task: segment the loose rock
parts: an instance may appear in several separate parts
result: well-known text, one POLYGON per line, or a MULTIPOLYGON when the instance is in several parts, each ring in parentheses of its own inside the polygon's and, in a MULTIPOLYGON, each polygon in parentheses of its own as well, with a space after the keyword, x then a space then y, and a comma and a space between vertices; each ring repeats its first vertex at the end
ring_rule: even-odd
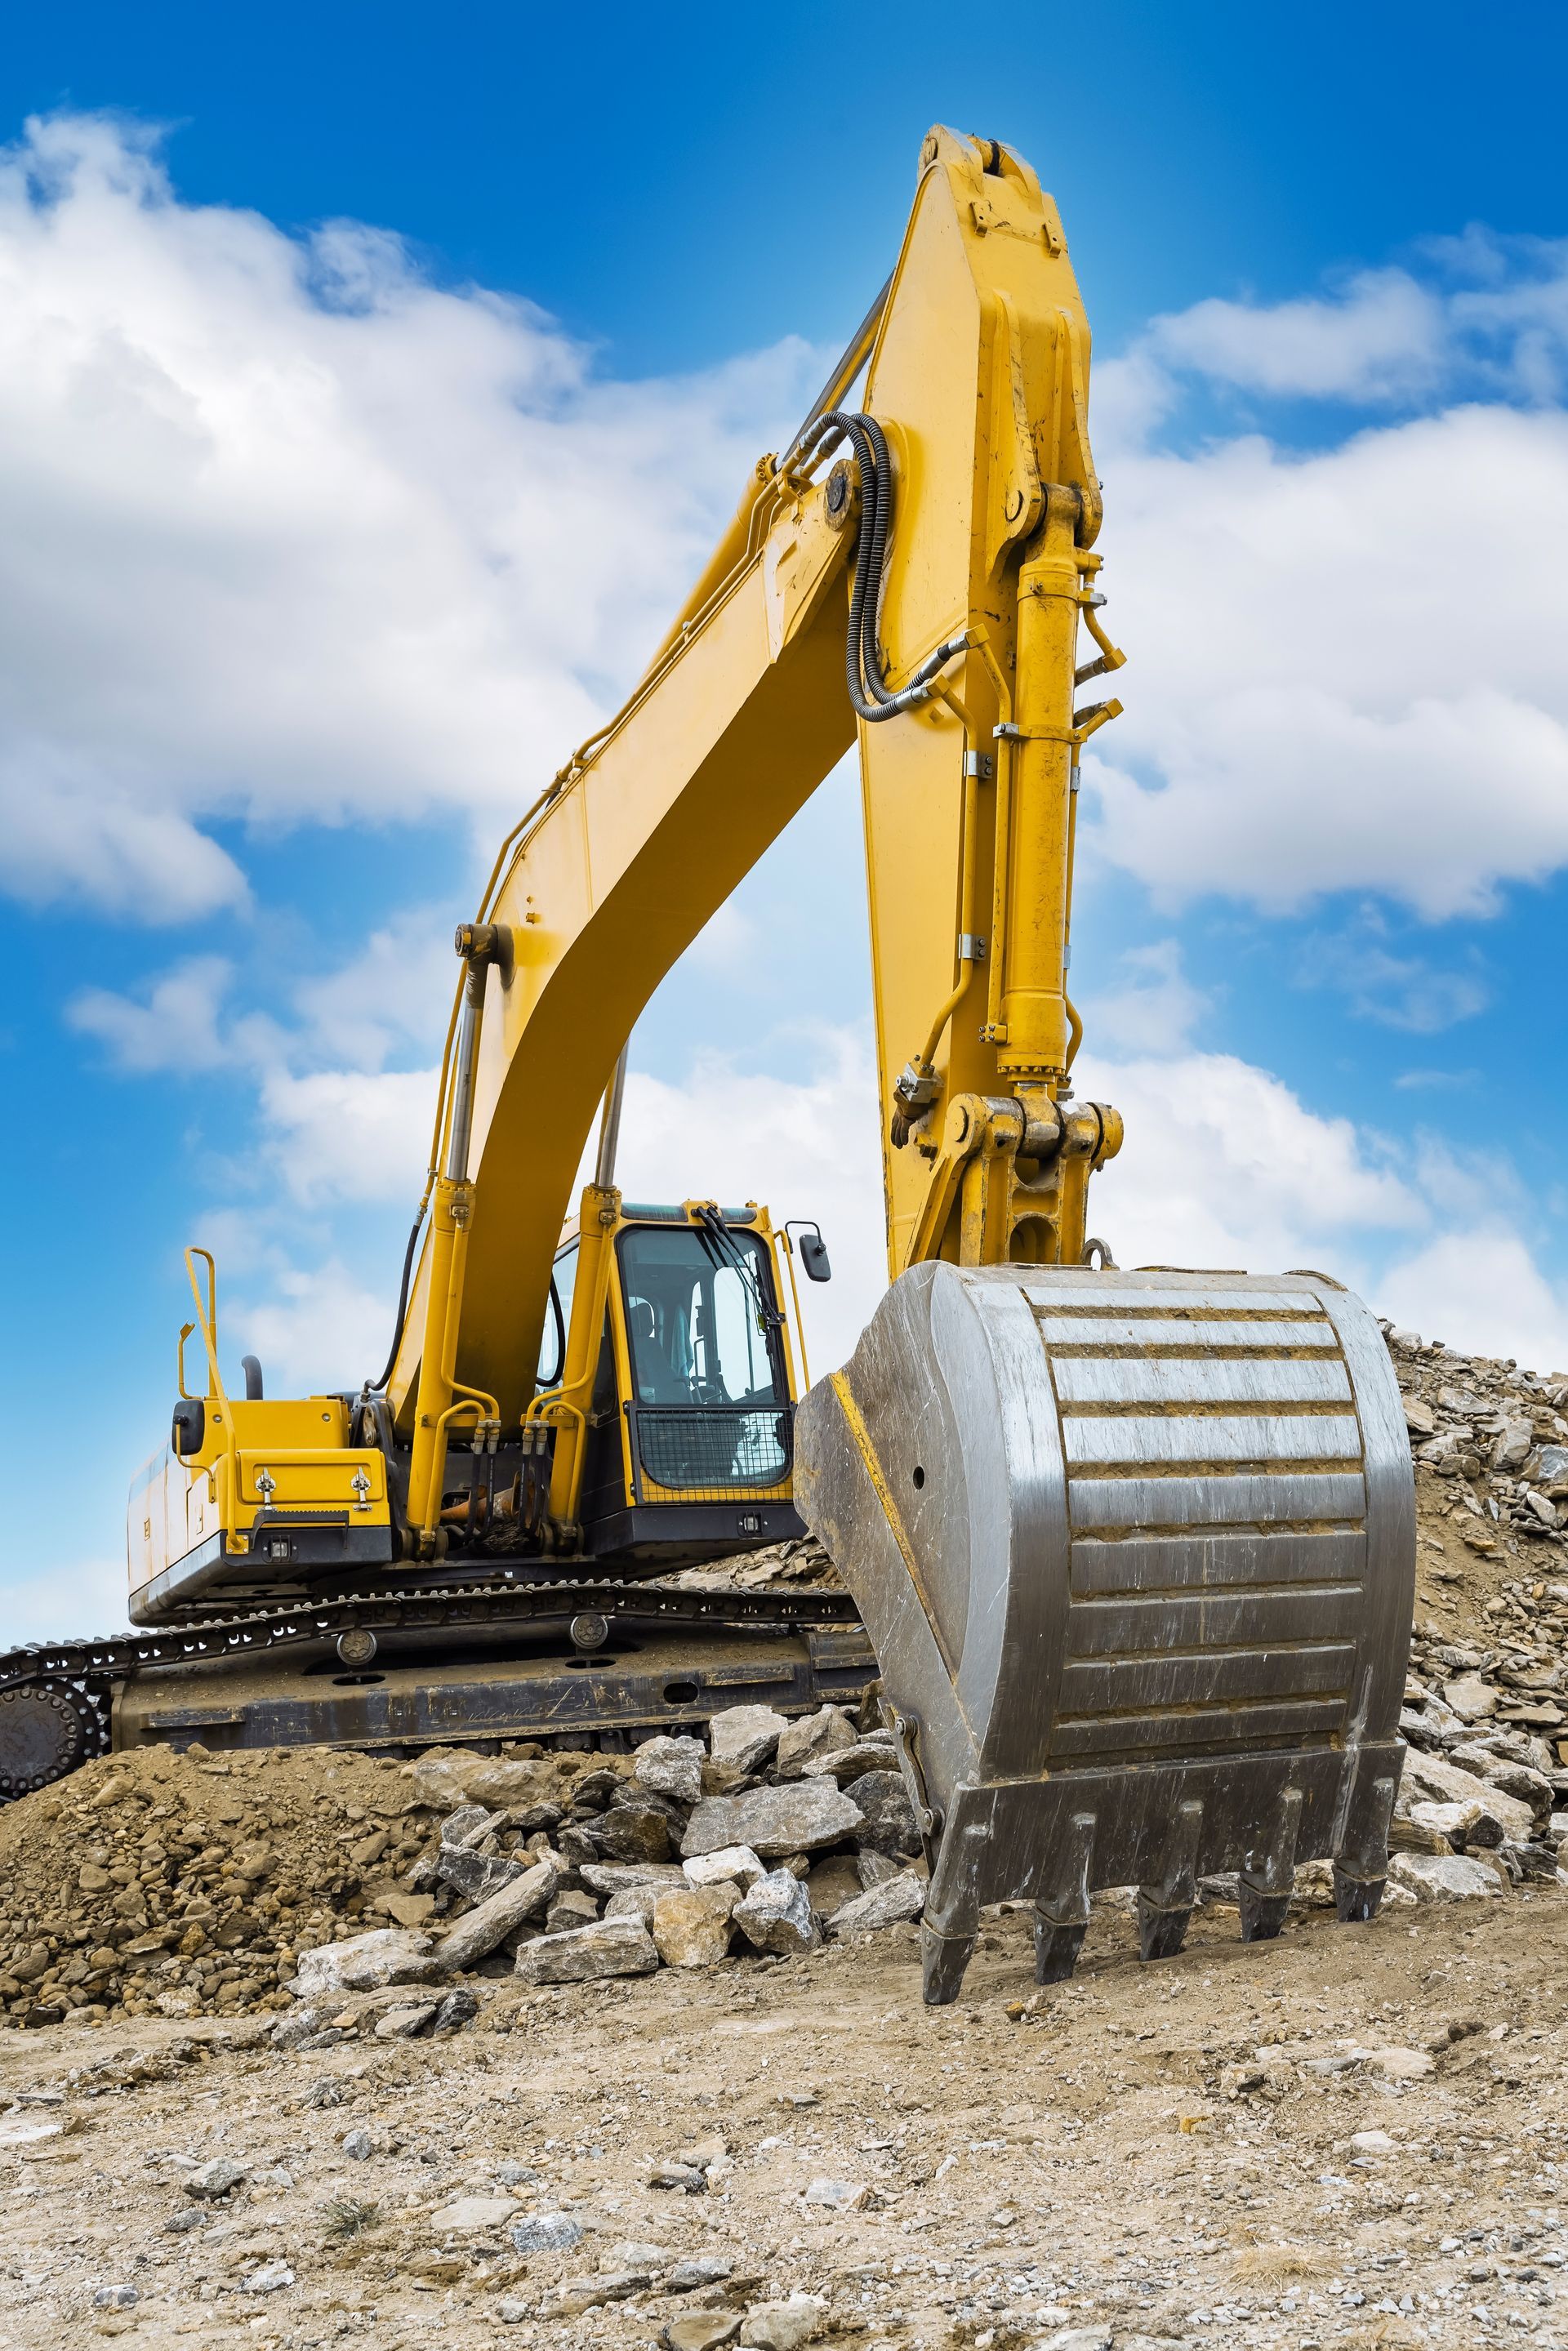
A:
POLYGON ((827 1920, 829 1934, 841 1937, 879 1930, 897 1923, 919 1917, 923 1914, 927 1889, 925 1882, 910 1872, 886 1879, 841 1905, 827 1920))
POLYGON ((789 1870, 780 1869, 758 1877, 734 1908, 734 1923, 754 1949, 788 1957, 809 1951, 818 1945, 820 1934, 807 1888, 789 1870))
POLYGON ((689 1968, 715 1965, 727 1956, 732 1938, 731 1918, 740 1896, 739 1887, 731 1881, 668 1891, 658 1896, 651 1928, 653 1941, 666 1965, 689 1968))
POLYGON ((636 1918, 617 1917, 523 1944, 517 1954, 516 1975, 522 1981, 538 1985, 586 1981, 603 1978, 652 1972, 659 1965, 659 1952, 648 1932, 636 1918))
POLYGON ((762 1858, 779 1859, 837 1844, 860 1829, 863 1817, 858 1806, 828 1779, 818 1776, 779 1787, 760 1787, 737 1796, 706 1799, 695 1808, 681 1849, 686 1858, 737 1844, 748 1845, 762 1858))

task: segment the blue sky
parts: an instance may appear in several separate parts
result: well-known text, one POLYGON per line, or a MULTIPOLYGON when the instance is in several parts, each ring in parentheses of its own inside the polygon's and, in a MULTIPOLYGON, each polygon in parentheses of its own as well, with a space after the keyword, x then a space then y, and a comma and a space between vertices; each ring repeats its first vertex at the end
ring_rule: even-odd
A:
MULTIPOLYGON (((229 1356, 254 1344, 277 1382, 345 1385, 379 1361, 428 1113, 429 1062, 450 984, 449 930, 508 818, 635 674, 760 449, 780 444, 891 263, 928 122, 1007 137, 1056 193, 1097 337, 1092 423, 1105 485, 1108 617, 1132 658, 1091 796, 1074 956, 1097 1080, 1130 1126, 1095 1214, 1124 1260, 1325 1265, 1404 1320, 1552 1369, 1568 1366, 1562 929, 1567 884, 1568 201, 1560 164, 1565 35, 1557 9, 1425 7, 1182 10, 998 9, 986 38, 934 6, 773 12, 277 7, 250 21, 193 6, 32 12, 0 65, 0 1045, 10 1077, 0 1630, 90 1629, 118 1617, 125 1483, 166 1426, 187 1238, 219 1249, 229 1356)), ((811 1301, 820 1361, 846 1346, 881 1277, 854 778, 838 774, 667 984, 638 1030, 626 1148, 637 1188, 760 1192, 781 1212, 822 1215, 840 1277, 811 1301)))

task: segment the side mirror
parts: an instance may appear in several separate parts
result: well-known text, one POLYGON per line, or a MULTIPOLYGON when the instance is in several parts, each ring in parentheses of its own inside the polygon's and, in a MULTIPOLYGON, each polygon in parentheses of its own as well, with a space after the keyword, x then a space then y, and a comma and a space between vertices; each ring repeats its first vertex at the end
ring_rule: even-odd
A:
POLYGON ((802 1232, 799 1245, 803 1269, 809 1280, 819 1283, 828 1282, 832 1276, 828 1249, 818 1228, 802 1232))
POLYGON ((171 1443, 174 1455, 183 1458, 197 1453, 201 1448, 204 1438, 205 1420, 205 1403, 200 1399, 181 1399, 173 1408, 171 1443))

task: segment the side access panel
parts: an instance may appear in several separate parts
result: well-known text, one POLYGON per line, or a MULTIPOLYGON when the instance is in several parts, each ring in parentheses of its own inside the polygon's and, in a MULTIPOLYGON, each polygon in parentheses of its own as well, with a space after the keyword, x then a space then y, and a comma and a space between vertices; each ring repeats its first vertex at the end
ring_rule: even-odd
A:
POLYGON ((1145 1956, 1178 1949, 1199 1874, 1240 1872, 1244 1933, 1278 1932, 1295 1863, 1331 1856, 1343 1917, 1370 1917, 1385 1877, 1387 1826, 1404 1751, 1396 1735, 1415 1597, 1414 1479, 1396 1383, 1376 1323, 1354 1296, 1322 1279, 934 1264, 904 1274, 884 1299, 845 1371, 812 1388, 797 1415, 797 1499, 852 1593, 876 1648, 915 1798, 929 1817, 934 1880, 926 1915, 927 1998, 955 1996, 984 1905, 1009 1898, 1036 1903, 1042 1980, 1070 1970, 1096 1887, 1138 1885, 1145 1956))

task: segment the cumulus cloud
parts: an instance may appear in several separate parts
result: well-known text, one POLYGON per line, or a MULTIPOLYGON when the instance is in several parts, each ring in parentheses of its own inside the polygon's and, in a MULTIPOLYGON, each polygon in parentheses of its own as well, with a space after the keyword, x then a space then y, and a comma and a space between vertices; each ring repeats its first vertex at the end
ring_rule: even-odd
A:
POLYGON ((1529 1370, 1568 1374, 1568 1292, 1544 1276, 1521 1235, 1503 1222, 1442 1235, 1388 1270, 1380 1289, 1380 1310, 1399 1324, 1446 1342, 1457 1350, 1513 1359, 1529 1370))
POLYGON ((66 1018, 71 1028, 99 1041, 112 1065, 123 1072, 143 1074, 162 1071, 183 1071, 193 1074, 222 1066, 233 1050, 219 1029, 220 1008, 233 977, 233 965, 225 957, 204 956, 185 959, 152 981, 141 997, 91 987, 79 992, 68 1002, 66 1018))
POLYGON ((1413 1034, 1433 1035, 1481 1012, 1490 1000, 1490 989, 1473 956, 1467 968, 1437 968, 1424 956, 1399 953, 1385 942, 1386 925, 1375 909, 1364 909, 1359 921, 1337 934, 1314 934, 1305 942, 1298 965, 1298 978, 1307 987, 1332 987, 1343 991, 1353 1013, 1413 1034))
POLYGON ((34 899, 70 893, 132 920, 180 920, 246 897, 244 874, 205 828, 226 817, 287 824, 381 821, 448 809, 489 836, 613 703, 696 572, 757 450, 792 424, 821 361, 799 340, 690 379, 621 384, 597 377, 589 353, 527 302, 434 285, 395 236, 346 223, 296 238, 253 214, 177 200, 149 134, 117 121, 77 115, 35 122, 0 158, 0 590, 8 619, 0 655, 0 886, 34 899))
POLYGON ((1183 455, 1126 452, 1107 467, 1106 576, 1117 640, 1128 652, 1123 716, 1085 762, 1099 816, 1090 833, 1096 857, 1135 876, 1167 907, 1218 893, 1277 913, 1340 890, 1376 891, 1431 919, 1495 912, 1503 884, 1542 881, 1568 861, 1568 580, 1558 553, 1568 536, 1568 418, 1560 412, 1473 406, 1361 434, 1341 446, 1296 456, 1255 435, 1183 455))
POLYGON ((1406 406, 1474 398, 1560 402, 1568 385, 1568 241, 1496 234, 1477 224, 1458 237, 1427 239, 1413 253, 1409 265, 1346 272, 1320 294, 1271 302, 1215 297, 1153 320, 1127 350, 1101 370, 1117 443, 1146 434, 1179 405, 1193 379, 1212 392, 1369 407, 1406 406))
POLYGON ((1299 298, 1264 307, 1211 298, 1153 323, 1145 340, 1155 358, 1170 368, 1187 369, 1238 388, 1274 394, 1355 400, 1406 398, 1427 392, 1443 374, 1450 337, 1450 321, 1441 297, 1400 269, 1359 272, 1333 298, 1299 298))
POLYGON ((241 1290, 235 1305, 225 1314, 225 1349, 256 1353, 262 1364, 269 1393, 285 1395, 335 1393, 380 1373, 391 1342, 395 1294, 374 1290, 333 1255, 309 1270, 282 1263, 255 1270, 271 1275, 269 1293, 260 1298, 241 1290))
POLYGON ((1137 1053, 1171 1053, 1184 1047, 1196 1022, 1208 1008, 1210 998, 1186 977, 1179 940, 1167 938, 1125 951, 1119 959, 1120 985, 1095 994, 1084 1012, 1099 1047, 1137 1053))
POLYGON ((1113 1103, 1123 1115, 1127 1134, 1122 1152, 1094 1180, 1092 1220, 1124 1265, 1161 1262, 1268 1272, 1314 1263, 1354 1285, 1368 1280, 1386 1249, 1385 1238, 1424 1230, 1430 1214, 1416 1190, 1390 1165, 1390 1153, 1347 1119, 1313 1113, 1278 1076, 1228 1054, 1190 1051, 1177 1057, 1115 1061, 1082 1055, 1076 1070, 1081 1095, 1113 1103))

